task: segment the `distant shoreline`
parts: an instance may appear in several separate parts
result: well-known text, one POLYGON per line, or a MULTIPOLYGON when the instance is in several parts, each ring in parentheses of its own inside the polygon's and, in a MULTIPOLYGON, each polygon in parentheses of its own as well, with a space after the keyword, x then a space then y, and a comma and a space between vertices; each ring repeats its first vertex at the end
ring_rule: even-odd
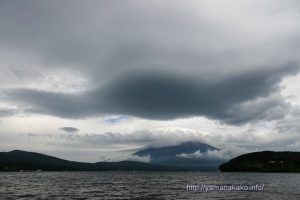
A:
POLYGON ((68 171, 72 172, 77 171, 186 171, 214 171, 212 170, 207 170, 199 168, 185 167, 179 167, 146 163, 133 161, 106 162, 87 163, 81 162, 70 161, 38 153, 22 151, 20 150, 15 150, 8 152, 0 152, 0 171, 5 172, 26 172, 35 171, 40 172, 45 171, 49 172, 54 171, 60 172, 64 171, 68 171))
POLYGON ((254 173, 300 173, 300 152, 279 152, 265 151, 245 154, 232 159, 229 161, 220 165, 219 169, 211 169, 195 167, 196 168, 188 167, 179 167, 131 161, 107 162, 103 162, 89 163, 70 161, 42 154, 17 150, 9 152, 0 152, 0 172, 73 172, 77 171, 82 172, 118 171, 137 172, 181 172, 195 171, 202 172, 212 172, 216 173, 231 172, 254 173))
POLYGON ((300 152, 281 152, 265 151, 257 152, 245 154, 232 159, 229 161, 219 166, 219 170, 223 172, 254 172, 277 173, 300 173, 300 152))

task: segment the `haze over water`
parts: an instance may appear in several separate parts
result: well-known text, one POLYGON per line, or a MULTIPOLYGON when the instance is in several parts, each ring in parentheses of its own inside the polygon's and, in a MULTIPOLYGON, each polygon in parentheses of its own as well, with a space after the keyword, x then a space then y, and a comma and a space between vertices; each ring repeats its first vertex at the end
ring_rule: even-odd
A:
POLYGON ((28 200, 35 199, 127 199, 224 199, 264 199, 281 200, 283 199, 296 200, 300 199, 300 174, 293 174, 287 173, 283 174, 265 173, 229 173, 207 172, 24 172, 16 173, 2 172, 0 175, 0 194, 1 200, 12 199, 28 200), (202 191, 187 191, 187 184, 243 184, 247 185, 264 184, 264 191, 244 191, 210 191, 206 192, 202 191))

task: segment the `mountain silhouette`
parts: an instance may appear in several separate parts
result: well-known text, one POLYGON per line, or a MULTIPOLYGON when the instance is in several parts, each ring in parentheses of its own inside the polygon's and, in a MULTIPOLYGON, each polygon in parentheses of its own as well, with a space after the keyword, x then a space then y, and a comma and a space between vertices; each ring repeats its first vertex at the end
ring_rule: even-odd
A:
POLYGON ((105 171, 110 170, 133 171, 166 171, 189 170, 217 170, 219 165, 225 161, 225 159, 206 156, 206 153, 210 151, 219 151, 219 149, 204 143, 198 142, 185 142, 178 145, 161 147, 146 148, 136 152, 133 155, 142 157, 146 156, 150 156, 150 162, 146 163, 133 161, 105 162, 88 163, 82 162, 70 161, 43 154, 18 150, 7 152, 0 152, 0 171, 21 171, 19 170, 28 171, 26 170, 33 171, 39 170, 46 171, 105 171), (204 156, 188 156, 194 154, 197 153, 204 156))
POLYGON ((0 171, 21 171, 19 170, 28 171, 34 171, 38 170, 47 171, 105 171, 110 170, 133 171, 157 171, 176 170, 178 169, 168 167, 158 166, 146 163, 130 161, 110 162, 103 162, 89 163, 70 161, 38 153, 22 151, 20 150, 16 150, 8 152, 0 152, 0 171))
POLYGON ((195 141, 189 141, 176 145, 172 146, 158 147, 153 147, 145 148, 134 153, 133 155, 142 157, 149 156, 150 158, 150 163, 152 164, 168 166, 172 166, 198 169, 205 170, 213 170, 217 169, 219 165, 225 161, 225 158, 220 158, 205 156, 210 151, 219 151, 220 149, 201 142, 195 141), (192 156, 196 153, 204 155, 202 156, 192 156))
POLYGON ((225 163, 219 166, 220 171, 229 172, 234 172, 238 171, 243 172, 247 171, 248 172, 300 172, 300 152, 281 152, 266 151, 258 152, 249 153, 236 157, 225 163))

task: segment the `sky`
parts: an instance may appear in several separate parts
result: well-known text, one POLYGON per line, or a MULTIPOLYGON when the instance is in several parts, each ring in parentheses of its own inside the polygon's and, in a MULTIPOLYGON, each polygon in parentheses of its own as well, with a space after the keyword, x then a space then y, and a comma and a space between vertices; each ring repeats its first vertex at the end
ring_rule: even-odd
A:
POLYGON ((47 1, 31 0, 0 0, 0 151, 8 151, 18 149, 43 153, 71 160, 92 162, 106 160, 138 159, 129 155, 136 150, 148 146, 162 146, 173 145, 188 141, 201 141, 221 149, 223 155, 229 158, 248 152, 267 150, 300 151, 300 73, 300 3, 296 0, 234 0, 230 1, 212 0, 197 1, 161 0, 148 1, 132 0, 115 1, 73 0, 47 1))

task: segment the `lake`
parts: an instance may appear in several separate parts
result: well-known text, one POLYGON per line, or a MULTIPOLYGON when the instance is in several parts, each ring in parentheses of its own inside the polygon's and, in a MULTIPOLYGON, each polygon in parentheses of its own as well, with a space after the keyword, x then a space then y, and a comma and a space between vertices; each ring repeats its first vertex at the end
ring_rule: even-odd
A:
POLYGON ((38 199, 82 199, 147 199, 151 200, 160 199, 261 199, 280 200, 284 199, 293 200, 300 200, 300 174, 284 173, 230 173, 208 172, 121 172, 116 172, 0 172, 0 200, 11 199, 27 200, 38 199), (238 190, 228 187, 225 192, 225 185, 230 186, 235 186, 248 187, 247 191, 238 190), (214 188, 214 190, 202 191, 201 188, 214 188), (257 190, 249 191, 250 187, 257 190))

